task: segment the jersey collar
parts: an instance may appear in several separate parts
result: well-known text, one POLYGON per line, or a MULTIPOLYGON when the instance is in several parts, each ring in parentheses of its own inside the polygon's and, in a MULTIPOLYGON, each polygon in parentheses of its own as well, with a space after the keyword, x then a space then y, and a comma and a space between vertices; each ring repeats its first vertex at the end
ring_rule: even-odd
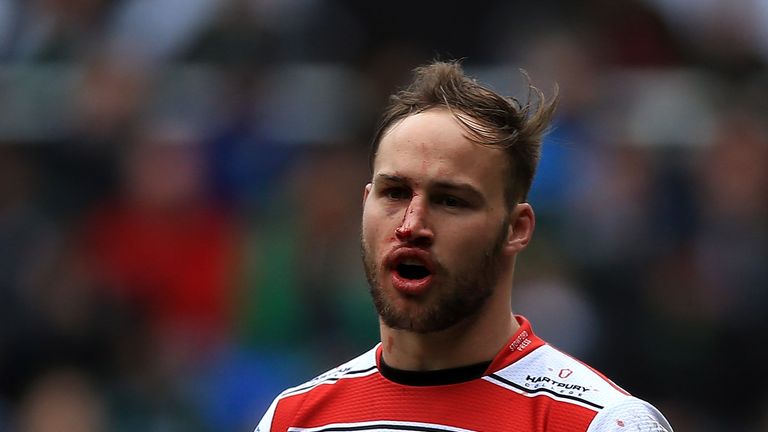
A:
POLYGON ((382 347, 380 343, 376 350, 376 363, 380 373, 389 380, 401 384, 407 385, 424 386, 454 384, 474 380, 498 371, 519 360, 545 343, 534 334, 530 323, 526 318, 520 315, 514 316, 520 327, 505 344, 492 360, 473 365, 435 371, 405 371, 396 369, 383 363, 382 358, 382 347))

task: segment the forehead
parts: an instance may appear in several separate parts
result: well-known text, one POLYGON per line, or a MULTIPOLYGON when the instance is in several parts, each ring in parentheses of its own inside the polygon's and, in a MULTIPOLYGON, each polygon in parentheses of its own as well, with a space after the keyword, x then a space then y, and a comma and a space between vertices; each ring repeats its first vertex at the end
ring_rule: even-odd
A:
POLYGON ((429 187, 441 184, 465 184, 481 194, 490 202, 500 202, 504 200, 504 194, 508 173, 506 156, 503 150, 478 144, 467 138, 465 130, 448 110, 435 109, 409 116, 390 127, 381 140, 373 168, 374 184, 377 178, 392 176, 404 179, 417 186, 429 187))
POLYGON ((503 188, 507 165, 506 155, 503 150, 482 145, 468 139, 464 128, 449 111, 442 109, 432 109, 408 117, 392 125, 382 137, 374 163, 374 176, 379 173, 394 174, 425 180, 446 177, 455 180, 470 181, 492 189, 503 188))

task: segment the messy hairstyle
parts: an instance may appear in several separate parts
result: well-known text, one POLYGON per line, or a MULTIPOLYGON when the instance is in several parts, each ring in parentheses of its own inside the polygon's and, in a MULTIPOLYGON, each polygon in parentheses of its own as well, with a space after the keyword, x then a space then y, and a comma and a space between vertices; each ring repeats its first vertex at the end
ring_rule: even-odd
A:
POLYGON ((447 109, 465 130, 467 138, 481 145, 502 149, 507 156, 509 172, 505 188, 505 198, 508 207, 527 200, 540 155, 542 135, 551 122, 557 102, 557 91, 549 102, 540 90, 528 83, 528 100, 523 104, 512 98, 504 97, 466 76, 457 61, 445 62, 438 61, 415 69, 414 77, 409 86, 391 96, 373 138, 370 156, 370 164, 372 170, 381 139, 391 126, 409 116, 434 108, 447 109))

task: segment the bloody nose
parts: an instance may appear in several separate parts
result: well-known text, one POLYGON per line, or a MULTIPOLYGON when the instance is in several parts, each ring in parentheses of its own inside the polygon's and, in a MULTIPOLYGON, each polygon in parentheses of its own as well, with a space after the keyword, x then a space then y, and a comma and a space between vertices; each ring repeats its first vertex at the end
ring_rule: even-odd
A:
POLYGON ((396 229, 395 233, 398 240, 404 241, 410 239, 412 235, 412 232, 410 228, 405 228, 401 226, 396 229))

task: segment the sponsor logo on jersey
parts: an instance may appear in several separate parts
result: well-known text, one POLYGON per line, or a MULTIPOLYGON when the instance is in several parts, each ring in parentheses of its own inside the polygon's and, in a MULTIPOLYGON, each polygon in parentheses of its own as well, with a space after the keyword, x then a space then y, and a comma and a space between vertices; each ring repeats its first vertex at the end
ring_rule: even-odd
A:
MULTIPOLYGON (((577 384, 573 384, 562 382, 546 376, 537 376, 527 375, 524 385, 526 388, 535 389, 545 388, 561 394, 570 395, 581 397, 586 393, 595 390, 591 388, 577 384)), ((563 375, 566 370, 565 379, 573 372, 567 368, 560 371, 559 377, 563 375)))
POLYGON ((527 331, 523 330, 517 338, 509 345, 509 349, 513 351, 517 350, 518 351, 523 351, 532 342, 529 338, 529 334, 527 331))

